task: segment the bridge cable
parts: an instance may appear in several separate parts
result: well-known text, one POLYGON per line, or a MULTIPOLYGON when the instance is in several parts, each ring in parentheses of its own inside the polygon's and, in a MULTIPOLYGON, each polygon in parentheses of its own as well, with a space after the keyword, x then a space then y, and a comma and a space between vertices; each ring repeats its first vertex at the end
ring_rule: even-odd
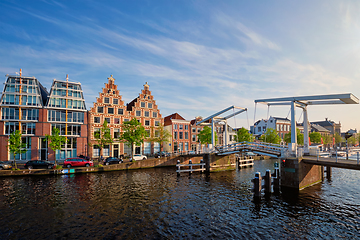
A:
MULTIPOLYGON (((266 125, 266 131, 267 131, 268 120, 269 121, 269 110, 270 110, 270 105, 268 105, 268 111, 267 111, 267 120, 266 120, 266 124, 265 124, 266 125)), ((265 134, 265 142, 266 142, 266 134, 265 134)), ((265 133, 267 133, 265 132, 265 133)))
POLYGON ((302 117, 303 111, 301 111, 301 114, 298 121, 299 123, 301 118, 302 117))
POLYGON ((286 118, 288 118, 291 111, 291 107, 289 110, 289 112, 286 118))

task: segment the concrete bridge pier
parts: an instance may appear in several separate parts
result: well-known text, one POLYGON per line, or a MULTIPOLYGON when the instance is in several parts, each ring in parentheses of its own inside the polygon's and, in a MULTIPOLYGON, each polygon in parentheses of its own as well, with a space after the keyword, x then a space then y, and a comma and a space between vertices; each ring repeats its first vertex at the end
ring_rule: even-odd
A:
POLYGON ((236 168, 236 158, 235 154, 222 155, 218 155, 213 153, 211 154, 204 154, 203 156, 203 160, 205 164, 205 171, 208 172, 212 172, 230 170, 235 170, 236 168))
POLYGON ((332 172, 332 168, 330 166, 326 166, 326 175, 327 179, 331 179, 332 172))
POLYGON ((281 164, 281 189, 284 190, 289 189, 296 190, 300 190, 318 183, 322 182, 324 173, 322 167, 318 165, 308 164, 303 162, 301 158, 297 158, 294 157, 285 159, 281 164))

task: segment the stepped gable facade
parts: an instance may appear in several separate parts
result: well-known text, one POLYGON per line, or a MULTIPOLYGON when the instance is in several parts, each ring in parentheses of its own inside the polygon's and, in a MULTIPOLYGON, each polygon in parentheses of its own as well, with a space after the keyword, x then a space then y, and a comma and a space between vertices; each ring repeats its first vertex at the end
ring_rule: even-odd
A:
MULTIPOLYGON (((122 99, 120 92, 115 84, 115 80, 112 75, 108 78, 108 82, 99 94, 99 96, 89 112, 89 140, 91 147, 89 154, 91 158, 100 158, 100 149, 96 146, 97 142, 94 136, 95 132, 99 131, 103 125, 104 121, 107 121, 111 135, 114 139, 114 143, 104 148, 102 154, 104 158, 111 156, 114 157, 118 157, 130 155, 131 149, 127 144, 117 141, 122 131, 121 126, 123 122, 129 121, 133 118, 136 118, 145 128, 150 135, 152 129, 163 123, 161 115, 147 83, 145 85, 139 96, 126 105, 122 99)), ((135 147, 135 153, 150 155, 160 151, 160 148, 157 143, 152 143, 146 140, 143 145, 135 147)))

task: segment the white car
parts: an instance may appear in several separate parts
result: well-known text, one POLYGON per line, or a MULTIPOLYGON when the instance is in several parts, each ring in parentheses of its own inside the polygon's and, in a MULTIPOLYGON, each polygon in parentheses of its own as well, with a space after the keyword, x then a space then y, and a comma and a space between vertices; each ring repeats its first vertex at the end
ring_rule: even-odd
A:
MULTIPOLYGON (((134 159, 135 161, 142 160, 146 160, 147 158, 147 156, 139 154, 134 154, 134 159)), ((130 161, 132 161, 132 158, 130 158, 130 161)))

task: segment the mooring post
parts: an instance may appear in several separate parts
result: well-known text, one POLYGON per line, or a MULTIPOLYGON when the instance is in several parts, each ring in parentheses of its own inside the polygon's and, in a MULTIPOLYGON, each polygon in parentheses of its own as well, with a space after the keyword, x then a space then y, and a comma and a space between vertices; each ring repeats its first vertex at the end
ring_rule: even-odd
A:
POLYGON ((275 177, 273 178, 274 186, 273 184, 274 188, 274 192, 278 193, 279 191, 280 193, 280 172, 279 168, 275 168, 275 177))
POLYGON ((359 165, 359 152, 357 152, 357 165, 359 165))
POLYGON ((331 177, 331 167, 330 166, 326 166, 326 176, 329 180, 331 177))
POLYGON ((257 198, 261 197, 262 181, 261 173, 260 172, 256 172, 255 174, 254 183, 254 197, 258 197, 257 198))
MULTIPOLYGON (((201 165, 201 173, 205 172, 204 171, 204 166, 205 165, 201 165)), ((203 159, 201 159, 200 162, 202 164, 204 163, 203 159)))
POLYGON ((177 174, 179 177, 180 173, 180 160, 177 160, 177 174))
POLYGON ((264 184, 265 189, 265 193, 271 193, 271 170, 266 170, 265 179, 264 178, 265 186, 264 184))
POLYGON ((192 160, 190 158, 189 163, 190 165, 189 170, 190 168, 189 174, 192 174, 192 168, 193 170, 192 165, 192 160))

